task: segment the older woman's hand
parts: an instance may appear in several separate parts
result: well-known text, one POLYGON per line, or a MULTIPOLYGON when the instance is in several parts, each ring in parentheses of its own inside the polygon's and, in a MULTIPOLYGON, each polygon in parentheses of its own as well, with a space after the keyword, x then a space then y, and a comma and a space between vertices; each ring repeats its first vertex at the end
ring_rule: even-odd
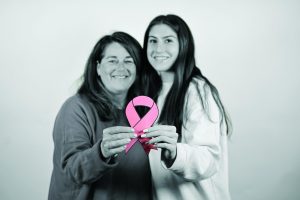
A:
POLYGON ((176 157, 177 153, 177 147, 178 133, 176 132, 176 128, 175 126, 163 125, 158 125, 156 126, 151 127, 148 129, 144 130, 145 134, 144 134, 140 137, 144 137, 153 138, 147 143, 152 144, 154 144, 157 148, 161 148, 162 150, 161 158, 167 165, 171 165, 174 161, 176 157))
POLYGON ((134 131, 135 130, 130 127, 120 126, 116 126, 114 127, 110 127, 103 130, 103 138, 101 144, 101 152, 104 158, 108 158, 125 150, 126 146, 131 140, 131 138, 136 138, 136 134, 135 136, 134 131))

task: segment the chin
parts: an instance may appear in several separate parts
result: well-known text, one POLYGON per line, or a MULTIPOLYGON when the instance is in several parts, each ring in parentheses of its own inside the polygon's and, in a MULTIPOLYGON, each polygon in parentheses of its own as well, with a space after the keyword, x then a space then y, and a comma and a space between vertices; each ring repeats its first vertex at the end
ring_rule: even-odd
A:
POLYGON ((130 88, 129 86, 125 86, 123 85, 119 87, 114 87, 112 90, 114 94, 118 94, 127 93, 130 88))
POLYGON ((159 72, 164 72, 168 71, 171 67, 172 66, 159 66, 155 67, 155 70, 159 72))

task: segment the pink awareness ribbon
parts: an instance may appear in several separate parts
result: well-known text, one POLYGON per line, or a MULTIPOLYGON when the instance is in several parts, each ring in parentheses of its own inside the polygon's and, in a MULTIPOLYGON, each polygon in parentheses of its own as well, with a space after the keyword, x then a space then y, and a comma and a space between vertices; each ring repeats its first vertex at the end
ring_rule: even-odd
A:
POLYGON ((144 149, 147 154, 149 153, 151 149, 156 149, 155 145, 149 144, 145 144, 151 139, 147 138, 142 138, 139 136, 143 134, 143 130, 148 128, 152 126, 157 118, 159 113, 157 105, 155 103, 150 97, 146 96, 137 96, 129 102, 127 106, 125 111, 127 119, 131 127, 134 128, 135 132, 136 133, 138 137, 131 140, 127 145, 125 150, 126 154, 136 142, 139 141, 142 145, 144 149), (141 119, 137 112, 135 108, 135 106, 145 106, 150 108, 150 109, 141 119))

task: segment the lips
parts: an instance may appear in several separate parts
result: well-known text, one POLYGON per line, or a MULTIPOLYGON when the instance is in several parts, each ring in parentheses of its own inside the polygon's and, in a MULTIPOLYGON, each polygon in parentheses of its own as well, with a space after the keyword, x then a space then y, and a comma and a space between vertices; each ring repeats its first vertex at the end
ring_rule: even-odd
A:
POLYGON ((153 56, 154 59, 158 61, 162 61, 167 59, 170 57, 168 56, 153 56))
POLYGON ((112 75, 112 78, 123 79, 128 78, 128 75, 112 75))

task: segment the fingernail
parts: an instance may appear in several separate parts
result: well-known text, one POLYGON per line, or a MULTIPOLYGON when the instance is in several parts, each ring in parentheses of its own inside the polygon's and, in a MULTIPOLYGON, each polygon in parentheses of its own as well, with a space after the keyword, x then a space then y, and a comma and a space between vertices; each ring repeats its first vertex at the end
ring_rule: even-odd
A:
POLYGON ((146 134, 142 134, 141 136, 142 138, 146 137, 146 134))
POLYGON ((135 129, 131 128, 131 131, 135 132, 135 129))
POLYGON ((134 137, 137 138, 138 136, 138 134, 134 134, 134 137))
POLYGON ((147 129, 144 129, 143 132, 146 133, 150 130, 147 129))
POLYGON ((132 139, 128 139, 127 142, 130 142, 131 140, 132 139))

